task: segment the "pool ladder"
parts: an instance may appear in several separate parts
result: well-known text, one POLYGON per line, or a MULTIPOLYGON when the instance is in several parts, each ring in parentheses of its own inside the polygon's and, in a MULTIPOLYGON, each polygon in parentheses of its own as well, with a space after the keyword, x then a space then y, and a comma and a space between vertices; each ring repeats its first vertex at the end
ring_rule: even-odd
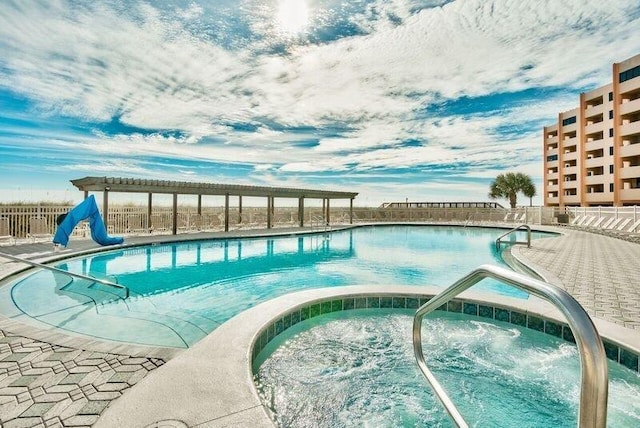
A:
POLYGON ((607 416, 608 384, 608 376, 606 356, 602 341, 592 321, 582 306, 567 292, 551 284, 494 265, 482 265, 471 272, 434 297, 418 309, 414 317, 413 330, 414 354, 420 369, 432 388, 435 394, 457 427, 465 428, 469 426, 426 364, 422 345, 421 330, 423 317, 449 301, 484 278, 492 278, 513 286, 548 301, 556 306, 566 318, 576 341, 581 363, 581 380, 578 424, 579 428, 605 428, 607 416))
POLYGON ((527 232, 527 236, 526 241, 509 241, 507 243, 520 244, 526 244, 528 248, 531 246, 531 227, 526 224, 521 224, 505 233, 496 239, 495 244, 497 249, 500 249, 500 244, 507 241, 503 241, 502 239, 512 234, 513 233, 523 229, 524 228, 527 232))
POLYGON ((32 261, 21 258, 4 253, 0 252, 0 256, 14 261, 26 264, 62 274, 73 277, 101 284, 110 287, 112 287, 124 290, 125 294, 125 298, 129 298, 129 288, 123 285, 89 276, 68 271, 32 261))

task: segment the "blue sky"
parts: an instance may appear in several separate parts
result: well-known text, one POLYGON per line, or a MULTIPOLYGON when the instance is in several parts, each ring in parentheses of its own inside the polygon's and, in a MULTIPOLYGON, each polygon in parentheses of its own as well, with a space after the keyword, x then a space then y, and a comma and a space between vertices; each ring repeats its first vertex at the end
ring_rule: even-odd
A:
POLYGON ((501 172, 518 171, 530 174, 540 188, 542 173, 542 126, 555 122, 558 112, 577 107, 578 94, 611 81, 611 64, 640 53, 640 5, 637 0, 453 0, 339 0, 64 1, 1 0, 0 5, 0 201, 40 199, 81 199, 68 180, 85 176, 118 176, 359 191, 355 204, 374 206, 392 200, 450 201, 457 200, 485 201, 491 179, 501 172))

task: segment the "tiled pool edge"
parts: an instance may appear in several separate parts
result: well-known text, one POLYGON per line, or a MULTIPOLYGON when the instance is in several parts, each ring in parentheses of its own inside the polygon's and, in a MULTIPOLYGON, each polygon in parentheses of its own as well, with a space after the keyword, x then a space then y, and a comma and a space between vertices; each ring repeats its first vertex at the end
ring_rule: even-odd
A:
MULTIPOLYGON (((378 294, 380 295, 359 295, 320 299, 290 310, 260 330, 256 335, 251 347, 251 364, 269 342, 289 328, 301 322, 317 316, 339 311, 363 309, 417 309, 433 297, 433 295, 378 294)), ((539 314, 535 314, 503 305, 497 305, 479 300, 455 298, 436 310, 444 311, 486 318, 509 323, 541 332, 575 344, 575 339, 568 324, 539 314)), ((603 344, 607 358, 628 368, 640 374, 640 354, 611 339, 602 337, 603 344)))

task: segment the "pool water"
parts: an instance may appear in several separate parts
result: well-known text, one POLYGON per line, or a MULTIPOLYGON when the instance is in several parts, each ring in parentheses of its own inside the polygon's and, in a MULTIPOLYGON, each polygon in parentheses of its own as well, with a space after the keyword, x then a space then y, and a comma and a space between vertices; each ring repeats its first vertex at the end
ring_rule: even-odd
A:
MULTIPOLYGON (((489 263, 505 265, 493 242, 505 230, 486 228, 403 226, 364 227, 324 234, 253 239, 220 240, 147 246, 106 252, 58 263, 58 268, 116 282, 129 288, 131 297, 124 299, 122 290, 48 271, 38 271, 0 289, 0 298, 5 297, 21 312, 34 319, 70 331, 98 338, 156 346, 189 347, 231 317, 266 300, 294 291, 311 288, 366 284, 447 286, 481 264, 489 263)), ((486 278, 477 288, 514 297, 528 298, 526 293, 486 278)), ((553 234, 535 234, 537 238, 553 234)))
MULTIPOLYGON (((413 311, 380 309, 337 312, 313 318, 295 325, 269 343, 254 362, 255 380, 264 403, 271 408, 278 427, 448 427, 453 426, 416 365, 412 342, 413 311)), ((579 356, 575 345, 544 333, 506 323, 446 312, 438 311, 424 319, 423 342, 428 364, 471 427, 576 427, 580 376, 579 356)), ((608 427, 640 427, 640 379, 637 373, 609 360, 609 386, 608 427)))

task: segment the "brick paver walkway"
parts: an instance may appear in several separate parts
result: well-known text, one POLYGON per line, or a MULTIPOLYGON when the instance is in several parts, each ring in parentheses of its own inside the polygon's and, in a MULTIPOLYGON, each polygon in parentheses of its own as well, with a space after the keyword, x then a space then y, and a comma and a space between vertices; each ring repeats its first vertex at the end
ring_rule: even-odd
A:
POLYGON ((635 243, 599 234, 570 229, 562 231, 566 234, 562 237, 535 240, 530 248, 519 246, 513 248, 513 253, 527 262, 542 268, 560 279, 564 288, 585 307, 589 315, 604 319, 629 328, 640 330, 640 244, 635 243))
POLYGON ((0 425, 5 428, 24 427, 88 427, 95 423, 99 416, 111 401, 121 396, 123 392, 138 382, 152 370, 164 364, 164 360, 149 358, 133 358, 129 356, 78 350, 34 340, 0 331, 0 425))

